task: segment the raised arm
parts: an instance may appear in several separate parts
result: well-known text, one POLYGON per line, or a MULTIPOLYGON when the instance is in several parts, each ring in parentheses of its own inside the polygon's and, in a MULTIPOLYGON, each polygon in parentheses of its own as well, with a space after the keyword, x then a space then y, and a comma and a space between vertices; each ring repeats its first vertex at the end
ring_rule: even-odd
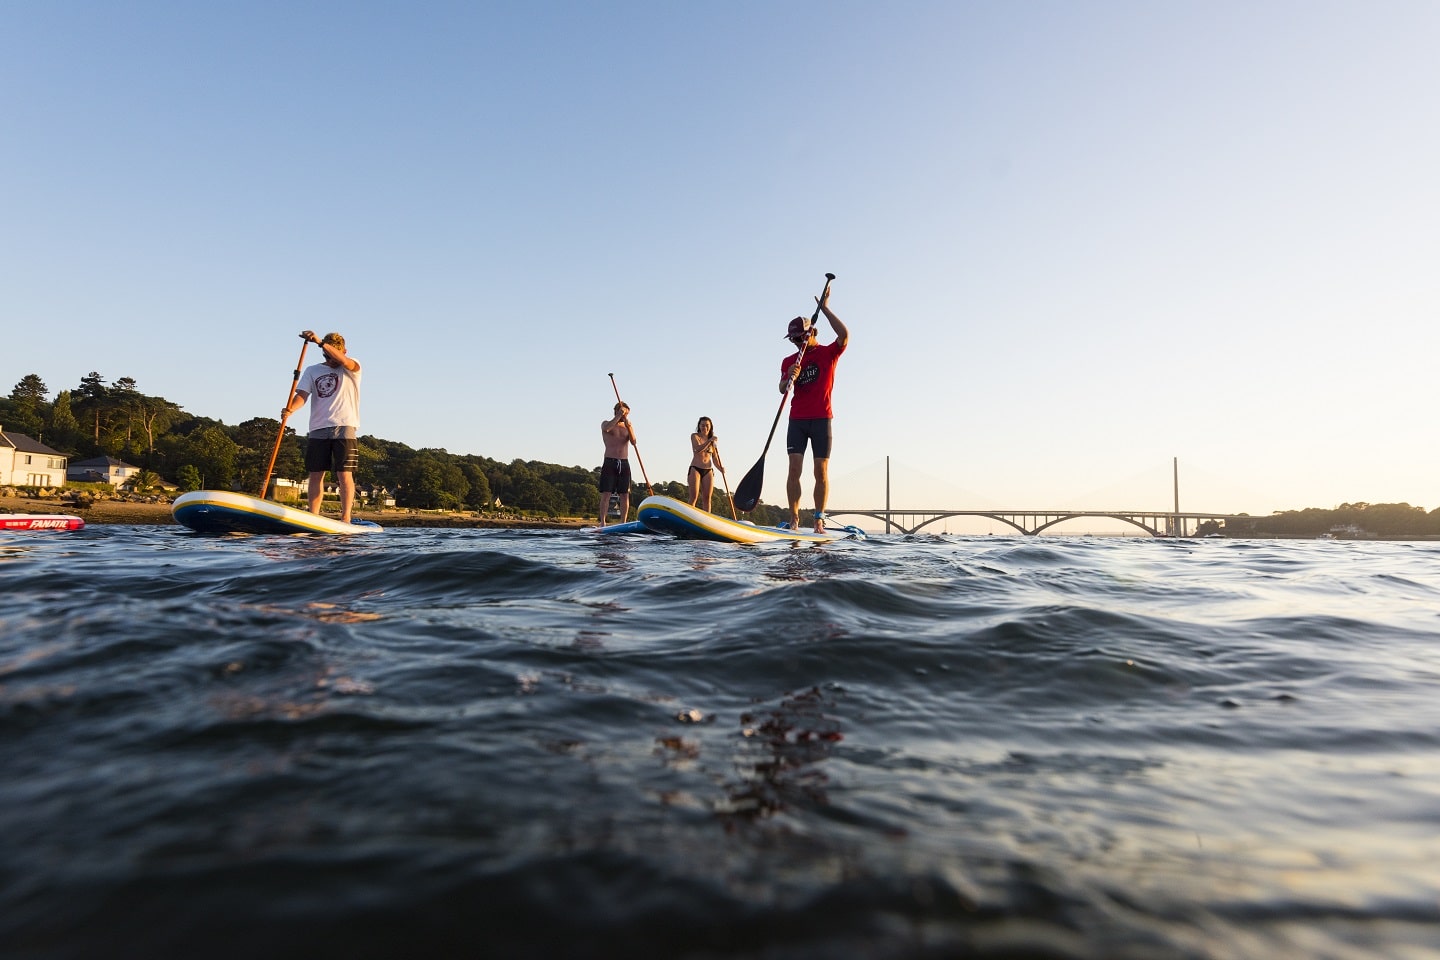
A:
POLYGON ((829 290, 828 285, 818 302, 819 306, 836 334, 836 343, 843 347, 848 343, 848 329, 845 325, 828 307, 829 290))
POLYGON ((338 348, 332 343, 320 342, 322 354, 328 359, 332 359, 338 362, 346 369, 351 372, 360 371, 360 365, 358 361, 348 355, 345 351, 338 348))

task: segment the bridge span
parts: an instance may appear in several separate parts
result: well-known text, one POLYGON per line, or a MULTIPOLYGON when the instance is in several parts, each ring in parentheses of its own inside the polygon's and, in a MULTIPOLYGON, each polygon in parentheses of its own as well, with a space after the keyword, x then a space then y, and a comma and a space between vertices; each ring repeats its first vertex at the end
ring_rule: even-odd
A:
POLYGON ((869 517, 885 523, 887 532, 893 527, 906 534, 913 534, 938 521, 953 517, 972 517, 987 518, 1008 525, 1023 535, 1037 535, 1061 522, 1082 518, 1104 518, 1118 520, 1134 525, 1154 537, 1192 537, 1204 521, 1253 520, 1254 516, 1215 513, 1142 510, 984 510, 850 509, 834 508, 826 511, 829 516, 858 516, 869 517))

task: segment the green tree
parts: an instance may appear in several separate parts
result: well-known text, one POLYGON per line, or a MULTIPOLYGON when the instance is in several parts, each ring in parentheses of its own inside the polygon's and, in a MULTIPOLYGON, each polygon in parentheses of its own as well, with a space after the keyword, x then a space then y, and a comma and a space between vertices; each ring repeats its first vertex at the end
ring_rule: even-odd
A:
POLYGON ((53 445, 61 449, 70 449, 79 438, 80 426, 72 411, 70 391, 60 391, 51 407, 50 424, 50 435, 53 445))
POLYGON ((107 427, 111 446, 117 451, 122 451, 128 456, 134 454, 134 437, 137 412, 141 397, 136 381, 130 377, 121 377, 114 382, 110 396, 111 420, 107 427))
POLYGON ((468 460, 461 463, 460 467, 470 487, 465 499, 466 506, 474 510, 482 511, 491 509, 493 504, 493 496, 488 479, 480 464, 468 460))
POLYGON ((278 477, 295 480, 302 478, 305 474, 301 441, 290 427, 286 426, 277 451, 276 441, 281 429, 279 419, 260 417, 243 422, 231 431, 237 446, 237 475, 240 486, 246 490, 259 490, 262 484, 263 476, 273 454, 276 458, 270 479, 278 477))
POLYGON ((566 499, 567 505, 567 515, 582 517, 597 515, 599 508, 599 496, 598 485, 594 482, 563 481, 555 485, 566 499))
POLYGON ((463 505, 470 486, 458 465, 439 455, 445 451, 421 450, 401 469, 396 497, 397 505, 423 509, 456 509, 463 505))
POLYGON ((167 431, 171 425, 186 417, 184 411, 176 404, 162 398, 138 395, 131 400, 130 414, 139 430, 144 434, 147 463, 152 462, 155 454, 157 437, 167 431))
POLYGON ((93 426, 93 450, 99 450, 102 416, 107 412, 110 392, 105 385, 103 377, 97 371, 91 371, 88 375, 82 378, 79 385, 71 394, 76 409, 74 414, 89 427, 93 426))
POLYGON ((9 397, 11 404, 7 417, 9 421, 6 425, 37 439, 43 439, 48 390, 42 378, 36 374, 28 374, 19 381, 12 390, 9 397))
POLYGON ((201 489, 203 485, 203 479, 198 469, 192 464, 186 463, 178 469, 176 479, 177 483, 183 491, 188 492, 201 489))
POLYGON ((207 489, 220 490, 232 488, 236 477, 236 459, 240 448, 220 426, 206 426, 188 436, 183 455, 199 472, 203 486, 207 489))
POLYGON ((521 509, 542 512, 550 516, 560 516, 568 511, 568 501, 564 494, 554 485, 532 473, 528 473, 514 486, 511 505, 521 509))
POLYGON ((141 469, 129 480, 129 486, 137 493, 149 492, 160 482, 160 476, 153 471, 146 469, 141 469))
POLYGON ((415 456, 415 451, 404 444, 380 439, 370 434, 358 439, 358 463, 355 477, 357 484, 372 485, 394 491, 399 487, 402 468, 415 456))

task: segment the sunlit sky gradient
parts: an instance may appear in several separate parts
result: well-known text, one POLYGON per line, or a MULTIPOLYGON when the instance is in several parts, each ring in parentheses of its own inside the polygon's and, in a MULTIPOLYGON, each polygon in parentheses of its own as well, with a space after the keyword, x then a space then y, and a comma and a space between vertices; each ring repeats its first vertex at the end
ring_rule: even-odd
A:
MULTIPOLYGON (((853 334, 837 378, 832 506, 879 506, 888 456, 895 506, 1168 509, 1172 458, 1180 459, 1182 509, 1260 513, 1358 500, 1440 506, 1433 367, 1440 352, 1440 5, 1433 2, 953 2, 525 3, 0 3, 1 390, 37 372, 55 394, 93 369, 231 424, 280 413, 304 328, 342 331, 365 369, 361 432, 458 453, 598 466, 613 374, 629 402, 650 479, 683 481, 695 419, 713 417, 733 486, 758 457, 773 416, 786 320, 810 312, 826 271, 837 273, 831 303, 853 334)), ((766 464, 766 501, 783 501, 783 441, 766 464)))

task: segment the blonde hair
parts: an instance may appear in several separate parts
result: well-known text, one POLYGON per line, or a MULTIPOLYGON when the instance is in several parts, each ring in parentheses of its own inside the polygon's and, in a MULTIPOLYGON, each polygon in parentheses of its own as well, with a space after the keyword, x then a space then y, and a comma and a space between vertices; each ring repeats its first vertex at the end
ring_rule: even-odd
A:
POLYGON ((337 332, 328 332, 322 339, 322 343, 329 343, 344 351, 345 348, 345 340, 343 336, 337 332))

